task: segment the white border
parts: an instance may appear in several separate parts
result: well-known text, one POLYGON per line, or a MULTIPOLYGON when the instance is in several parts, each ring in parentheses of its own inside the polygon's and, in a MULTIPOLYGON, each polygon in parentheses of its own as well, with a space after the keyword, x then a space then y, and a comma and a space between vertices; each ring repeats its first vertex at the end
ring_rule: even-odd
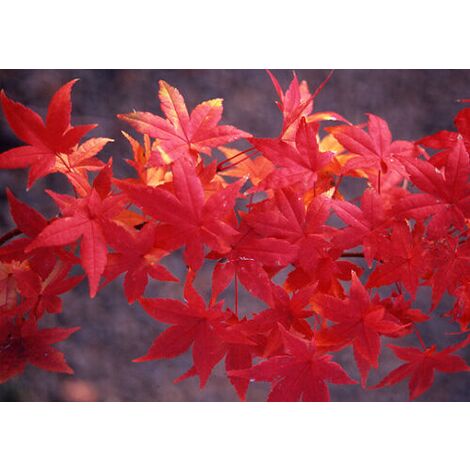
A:
POLYGON ((2 469, 19 468, 82 470, 86 468, 97 469, 132 469, 141 470, 149 468, 170 469, 296 469, 311 468, 334 469, 389 470, 416 468, 429 470, 446 468, 455 469, 468 467, 468 428, 470 409, 468 405, 446 403, 344 404, 254 404, 150 403, 96 404, 1 404, 0 409, 2 419, 0 433, 2 469))
POLYGON ((3 2, 0 11, 2 19, 0 30, 0 65, 4 68, 304 68, 465 68, 470 66, 470 54, 468 50, 468 9, 464 0, 429 0, 425 1, 397 0, 388 2, 376 0, 302 0, 275 1, 238 0, 234 2, 215 0, 180 1, 120 0, 109 1, 89 0, 68 2, 54 0, 24 1, 18 2, 3 2))

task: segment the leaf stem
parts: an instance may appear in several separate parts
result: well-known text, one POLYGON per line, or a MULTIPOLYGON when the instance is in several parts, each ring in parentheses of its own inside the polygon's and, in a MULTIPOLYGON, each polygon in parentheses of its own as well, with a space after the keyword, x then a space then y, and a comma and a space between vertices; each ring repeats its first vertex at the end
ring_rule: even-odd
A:
POLYGON ((238 319, 238 276, 236 272, 235 274, 235 313, 238 319))
POLYGON ((421 335, 415 325, 414 331, 423 350, 426 350, 426 346, 421 335))

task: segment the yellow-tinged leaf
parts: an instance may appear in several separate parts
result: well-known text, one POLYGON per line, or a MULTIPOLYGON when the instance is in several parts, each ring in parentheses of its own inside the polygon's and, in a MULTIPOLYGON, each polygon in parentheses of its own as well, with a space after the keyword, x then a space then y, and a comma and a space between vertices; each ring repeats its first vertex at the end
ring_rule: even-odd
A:
POLYGON ((145 172, 145 184, 152 187, 156 187, 162 184, 172 181, 172 175, 171 171, 167 170, 166 167, 150 167, 145 172))
POLYGON ((216 108, 219 108, 223 106, 223 99, 221 98, 216 98, 204 102, 201 104, 216 108))
POLYGON ((331 134, 327 134, 323 139, 321 139, 319 146, 320 147, 320 151, 324 152, 328 151, 333 152, 336 154, 340 154, 340 153, 344 152, 344 148, 335 137, 331 134))
POLYGON ((134 227, 145 222, 147 220, 143 216, 130 210, 125 209, 119 213, 113 220, 123 226, 128 227, 134 227))
POLYGON ((219 173, 220 175, 234 177, 248 177, 253 185, 257 186, 261 181, 265 179, 267 175, 273 171, 274 167, 270 161, 264 157, 260 156, 253 158, 249 157, 245 154, 240 154, 240 151, 236 149, 227 147, 219 147, 219 150, 224 154, 227 159, 233 158, 232 167, 219 173), (240 156, 236 159, 234 158, 237 154, 240 156))

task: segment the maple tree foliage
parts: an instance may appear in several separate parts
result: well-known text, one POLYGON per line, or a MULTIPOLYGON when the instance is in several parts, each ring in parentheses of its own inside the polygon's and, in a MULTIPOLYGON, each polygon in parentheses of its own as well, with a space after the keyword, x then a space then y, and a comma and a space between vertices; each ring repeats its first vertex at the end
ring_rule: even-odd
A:
POLYGON ((22 144, 0 154, 0 170, 28 169, 27 188, 49 173, 63 174, 71 188, 63 194, 45 190, 57 207, 57 216, 47 219, 6 188, 13 229, 0 238, 0 384, 23 372, 27 364, 52 372, 73 373, 61 352, 52 345, 65 340, 79 328, 43 328, 45 318, 66 309, 60 297, 87 279, 91 298, 121 275, 126 301, 140 305, 149 316, 166 326, 146 351, 135 351, 136 363, 173 358, 191 352, 193 365, 176 382, 196 377, 203 388, 218 364, 224 363, 227 378, 242 401, 246 399, 251 381, 270 382, 269 401, 329 401, 329 384, 378 390, 409 380, 410 399, 418 398, 432 386, 435 373, 462 373, 470 370, 460 353, 470 342, 470 247, 468 239, 470 212, 470 107, 458 111, 454 130, 443 130, 414 142, 394 140, 388 122, 372 113, 356 125, 334 111, 315 111, 315 99, 330 77, 313 92, 295 76, 285 91, 270 72, 282 120, 280 133, 274 138, 259 137, 221 122, 224 107, 220 98, 204 101, 189 112, 179 90, 160 80, 158 95, 163 117, 147 111, 124 112, 117 117, 133 128, 134 136, 122 131, 130 145, 129 176, 120 180, 113 175, 113 160, 98 156, 112 140, 102 137, 83 139, 96 125, 71 126, 73 79, 53 95, 45 118, 1 92, 0 99, 6 122, 22 144), (419 330, 437 317, 436 309, 446 295, 454 304, 445 315, 449 330, 425 345, 419 330), (146 287, 151 281, 181 283, 184 293, 182 300, 148 296, 146 287), (181 248, 187 274, 180 280, 165 265, 165 258, 181 248), (206 300, 196 288, 202 266, 212 266, 210 294, 206 300), (255 313, 238 301, 241 288, 265 305, 255 313), (386 345, 396 356, 398 366, 386 375, 381 362, 386 345), (360 182, 364 188, 358 198, 345 198, 344 184, 348 179, 360 182), (416 300, 422 287, 430 289, 429 309, 419 308, 416 300), (356 365, 350 370, 340 362, 348 350, 356 365), (371 383, 371 369, 382 378, 371 383), (235 289, 233 299, 226 295, 230 285, 235 289))

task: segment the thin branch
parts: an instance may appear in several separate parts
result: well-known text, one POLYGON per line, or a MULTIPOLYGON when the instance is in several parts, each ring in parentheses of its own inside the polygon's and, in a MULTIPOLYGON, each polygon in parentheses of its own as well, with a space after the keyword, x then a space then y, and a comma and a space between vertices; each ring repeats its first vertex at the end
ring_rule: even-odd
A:
POLYGON ((2 236, 0 238, 0 246, 4 245, 7 242, 11 239, 23 233, 17 228, 6 233, 2 236))
POLYGON ((360 252, 343 252, 341 256, 342 257, 360 258, 364 258, 364 254, 360 252))
MULTIPOLYGON (((0 238, 0 246, 4 245, 7 242, 11 239, 23 234, 23 233, 19 228, 15 228, 6 233, 2 236, 0 238)), ((47 224, 51 223, 59 217, 57 216, 52 217, 52 218, 47 220, 47 224)))
POLYGON ((250 158, 256 156, 253 153, 254 150, 256 154, 259 151, 255 147, 251 147, 238 153, 232 156, 227 158, 219 163, 216 170, 218 172, 227 170, 250 158), (231 161, 242 155, 244 155, 244 157, 238 161, 234 163, 231 161))

